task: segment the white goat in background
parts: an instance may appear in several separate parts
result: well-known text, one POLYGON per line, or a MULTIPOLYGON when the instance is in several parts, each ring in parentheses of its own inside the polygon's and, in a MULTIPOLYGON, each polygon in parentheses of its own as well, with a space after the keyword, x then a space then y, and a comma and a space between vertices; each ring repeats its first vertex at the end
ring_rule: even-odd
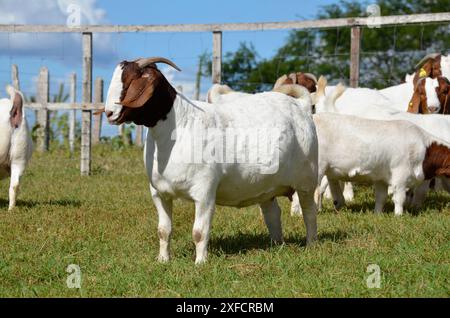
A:
POLYGON ((23 108, 23 98, 22 93, 16 90, 11 86, 8 85, 6 90, 11 99, 0 99, 0 179, 10 176, 9 199, 9 211, 15 207, 17 195, 19 188, 19 182, 21 177, 32 154, 32 141, 29 132, 28 126, 23 108))

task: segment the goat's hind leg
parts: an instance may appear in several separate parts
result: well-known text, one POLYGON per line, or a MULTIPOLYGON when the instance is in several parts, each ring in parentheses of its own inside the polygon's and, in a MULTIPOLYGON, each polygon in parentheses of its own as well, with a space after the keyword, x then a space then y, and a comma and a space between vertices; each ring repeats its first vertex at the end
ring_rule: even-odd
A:
POLYGON ((307 245, 314 243, 317 239, 317 208, 316 204, 314 200, 314 189, 309 190, 311 191, 306 191, 298 189, 297 191, 302 207, 303 213, 303 217, 306 229, 306 241, 307 245))
POLYGON ((22 166, 13 164, 12 163, 11 170, 10 184, 9 191, 9 206, 8 210, 12 210, 16 205, 16 200, 19 189, 19 184, 20 178, 24 172, 24 168, 22 166))
POLYGON ((269 231, 270 236, 272 240, 276 243, 283 243, 283 239, 281 221, 281 211, 276 199, 277 198, 261 203, 260 207, 264 217, 264 220, 269 231))

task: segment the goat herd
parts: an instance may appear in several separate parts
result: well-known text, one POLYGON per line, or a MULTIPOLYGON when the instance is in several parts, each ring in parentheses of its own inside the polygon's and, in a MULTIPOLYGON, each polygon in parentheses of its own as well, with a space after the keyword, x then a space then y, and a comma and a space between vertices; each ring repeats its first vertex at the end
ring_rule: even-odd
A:
MULTIPOLYGON (((375 212, 381 212, 388 194, 392 193, 396 215, 401 215, 405 206, 420 208, 429 188, 440 188, 450 192, 450 115, 450 81, 450 55, 428 54, 417 66, 414 74, 406 76, 405 83, 379 90, 366 88, 346 88, 341 84, 327 87, 327 81, 322 75, 318 81, 314 75, 300 72, 282 76, 276 82, 272 91, 253 94, 235 92, 225 85, 214 84, 209 91, 205 102, 190 99, 174 89, 157 67, 155 63, 165 63, 179 70, 172 61, 159 57, 124 61, 115 68, 108 91, 104 111, 110 124, 118 125, 129 121, 149 128, 144 150, 144 162, 150 182, 151 195, 159 217, 158 232, 160 243, 159 261, 168 261, 171 232, 172 201, 179 197, 195 202, 195 219, 192 233, 196 248, 196 264, 206 261, 210 228, 216 204, 237 207, 258 204, 273 241, 282 243, 281 212, 276 196, 288 196, 292 202, 291 214, 302 214, 305 222, 307 245, 317 240, 317 207, 321 208, 322 197, 328 187, 337 209, 353 198, 352 182, 373 184, 375 189, 375 212)), ((0 99, 0 178, 11 176, 9 192, 9 209, 14 208, 20 178, 31 155, 31 142, 23 108, 23 95, 8 85, 9 99, 0 99)))

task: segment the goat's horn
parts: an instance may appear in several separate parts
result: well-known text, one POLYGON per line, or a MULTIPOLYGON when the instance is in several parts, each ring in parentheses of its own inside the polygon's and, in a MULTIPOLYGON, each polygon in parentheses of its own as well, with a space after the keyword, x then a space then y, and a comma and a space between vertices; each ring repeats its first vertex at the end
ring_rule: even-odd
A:
POLYGON ((327 84, 327 80, 326 79, 322 74, 319 78, 317 86, 318 86, 317 89, 316 95, 317 97, 318 98, 325 95, 325 88, 327 84))
POLYGON ((15 95, 16 91, 14 87, 8 84, 5 89, 7 93, 10 97, 12 101, 15 97, 15 95))
POLYGON ((311 79, 315 82, 316 85, 318 81, 315 75, 311 73, 303 73, 304 75, 305 76, 311 79))
POLYGON ((288 78, 287 75, 283 75, 277 79, 274 85, 273 90, 274 90, 284 84, 284 83, 287 79, 288 78))
POLYGON ((164 63, 169 65, 176 69, 176 70, 181 71, 181 69, 177 66, 173 62, 168 59, 161 57, 153 57, 149 58, 140 58, 134 61, 138 64, 138 66, 142 68, 152 63, 164 63))
POLYGON ((429 59, 435 59, 441 55, 440 53, 431 53, 429 54, 428 54, 423 58, 416 64, 415 69, 417 69, 424 65, 429 59))

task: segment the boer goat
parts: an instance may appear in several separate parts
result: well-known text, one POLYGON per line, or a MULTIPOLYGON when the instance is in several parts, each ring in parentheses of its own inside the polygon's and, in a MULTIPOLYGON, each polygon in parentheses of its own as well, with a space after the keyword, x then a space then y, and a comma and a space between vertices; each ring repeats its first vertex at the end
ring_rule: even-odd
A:
POLYGON ((195 218, 192 235, 196 248, 196 264, 206 262, 210 228, 216 204, 237 207, 259 204, 271 237, 276 242, 283 242, 280 217, 281 212, 276 200, 277 196, 291 196, 296 190, 302 202, 307 244, 317 240, 316 207, 313 194, 317 184, 317 165, 318 155, 317 136, 311 115, 301 110, 296 99, 277 92, 267 92, 244 97, 237 100, 221 104, 213 104, 190 100, 175 90, 154 63, 163 62, 179 70, 174 63, 164 58, 147 58, 121 62, 114 70, 105 105, 105 112, 109 122, 116 125, 126 122, 132 122, 149 127, 144 152, 144 160, 149 179, 152 198, 159 216, 158 233, 160 241, 159 261, 169 261, 169 247, 172 230, 172 201, 179 197, 195 202, 195 218), (242 131, 250 127, 258 132, 258 146, 276 145, 268 154, 261 150, 256 156, 256 160, 242 160, 242 156, 255 158, 255 154, 250 154, 251 150, 256 148, 252 138, 242 138, 242 131), (224 144, 226 144, 226 158, 222 156, 224 144), (222 138, 228 132, 232 137, 222 138))
MULTIPOLYGON (((388 188, 392 190, 395 207, 395 215, 402 215, 406 197, 406 191, 422 185, 424 181, 437 177, 450 178, 450 144, 428 133, 412 123, 402 120, 374 120, 348 115, 335 114, 327 112, 323 112, 313 116, 317 131, 319 143, 319 180, 326 175, 336 208, 341 207, 346 204, 338 181, 348 181, 374 184, 376 197, 375 212, 381 212, 388 194, 388 188)), ((339 84, 330 96, 324 96, 322 87, 320 78, 317 99, 319 107, 323 103, 333 103, 346 88, 339 84)), ((326 189, 321 185, 318 192, 318 203, 320 209, 322 195, 326 189)), ((293 207, 298 206, 298 199, 294 196, 293 207)), ((417 208, 418 201, 413 201, 413 206, 417 208)))
POLYGON ((28 126, 23 108, 23 98, 22 93, 16 90, 11 86, 7 86, 7 92, 10 96, 10 99, 0 99, 0 180, 10 176, 9 199, 9 211, 15 207, 17 195, 19 188, 19 182, 21 177, 32 154, 32 141, 29 132, 28 126))

